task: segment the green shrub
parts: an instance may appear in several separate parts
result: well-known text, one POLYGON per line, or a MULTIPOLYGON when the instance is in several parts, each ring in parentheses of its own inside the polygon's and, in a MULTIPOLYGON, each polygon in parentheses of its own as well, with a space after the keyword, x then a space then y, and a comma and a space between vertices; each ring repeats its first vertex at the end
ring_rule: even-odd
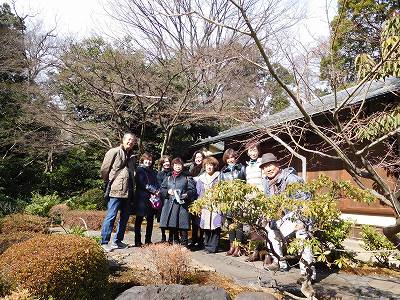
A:
POLYGON ((96 187, 101 187, 102 181, 99 177, 99 170, 104 154, 104 150, 96 145, 89 145, 86 147, 81 147, 81 146, 59 153, 54 160, 55 165, 52 171, 45 174, 45 180, 43 180, 41 190, 46 193, 50 194, 56 191, 61 197, 65 198, 82 192, 88 189, 96 187))
POLYGON ((49 220, 43 217, 26 214, 11 214, 13 215, 8 215, 0 220, 0 233, 9 234, 14 233, 27 232, 48 233, 49 220))
POLYGON ((66 203, 71 209, 78 210, 103 210, 107 208, 107 206, 103 196, 103 191, 99 188, 94 188, 85 192, 80 195, 75 196, 66 201, 66 203))
POLYGON ((55 193, 51 195, 45 195, 43 196, 37 193, 33 193, 32 196, 32 202, 25 208, 25 212, 35 215, 44 216, 42 217, 47 217, 49 216, 49 212, 52 207, 60 203, 61 201, 60 197, 55 193))
POLYGON ((15 245, 6 250, 0 257, 0 269, 5 271, 7 277, 16 282, 18 288, 27 289, 35 297, 47 299, 50 297, 57 299, 109 299, 108 286, 108 264, 104 253, 99 245, 91 239, 70 235, 53 234, 55 235, 35 237, 27 241, 15 245))
POLYGON ((372 202, 375 198, 367 191, 354 186, 349 181, 342 181, 336 182, 324 175, 320 175, 319 177, 305 184, 296 183, 288 185, 283 193, 268 198, 255 187, 241 180, 223 181, 209 189, 203 196, 192 203, 189 209, 192 213, 200 213, 203 207, 224 213, 229 212, 235 222, 258 226, 258 221, 261 215, 268 220, 278 220, 288 211, 295 212, 295 218, 302 220, 306 223, 311 222, 311 238, 305 240, 295 239, 287 245, 287 251, 290 255, 299 253, 307 247, 311 248, 317 260, 328 265, 335 264, 340 267, 345 266, 351 256, 348 252, 334 251, 335 248, 343 249, 342 243, 348 235, 351 223, 340 219, 341 213, 338 207, 338 200, 344 197, 355 201, 372 202), (309 200, 293 198, 293 195, 311 195, 309 200))
POLYGON ((0 193, 0 217, 2 217, 6 215, 23 211, 25 207, 28 204, 23 199, 10 197, 2 193, 0 193))
MULTIPOLYGON (((364 243, 363 248, 368 251, 385 250, 395 250, 395 247, 383 234, 379 233, 376 229, 371 226, 363 225, 361 234, 363 242, 364 243)), ((393 257, 393 252, 375 252, 374 256, 380 265, 387 267, 389 267, 389 261, 390 257, 393 257)))

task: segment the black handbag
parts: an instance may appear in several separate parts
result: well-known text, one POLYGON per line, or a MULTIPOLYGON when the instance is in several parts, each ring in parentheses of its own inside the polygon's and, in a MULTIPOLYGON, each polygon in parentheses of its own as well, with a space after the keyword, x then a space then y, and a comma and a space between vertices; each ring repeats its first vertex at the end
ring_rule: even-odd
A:
POLYGON ((104 187, 104 199, 108 201, 109 199, 109 195, 111 190, 111 186, 113 181, 111 180, 107 180, 106 182, 105 180, 104 187))

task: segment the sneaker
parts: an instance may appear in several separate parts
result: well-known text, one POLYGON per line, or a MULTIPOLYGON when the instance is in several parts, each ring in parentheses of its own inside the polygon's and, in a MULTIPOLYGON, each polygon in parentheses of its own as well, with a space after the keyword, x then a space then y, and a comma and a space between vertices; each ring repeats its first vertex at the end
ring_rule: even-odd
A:
POLYGON ((112 247, 107 244, 101 244, 101 248, 105 251, 104 252, 108 253, 112 251, 113 250, 112 247))
POLYGON ((122 242, 114 242, 113 244, 112 242, 111 248, 114 249, 124 249, 128 247, 128 245, 122 242))
POLYGON ((279 264, 279 263, 275 261, 270 264, 264 264, 264 269, 266 269, 270 271, 277 272, 285 272, 289 270, 289 268, 288 266, 283 264, 279 264))

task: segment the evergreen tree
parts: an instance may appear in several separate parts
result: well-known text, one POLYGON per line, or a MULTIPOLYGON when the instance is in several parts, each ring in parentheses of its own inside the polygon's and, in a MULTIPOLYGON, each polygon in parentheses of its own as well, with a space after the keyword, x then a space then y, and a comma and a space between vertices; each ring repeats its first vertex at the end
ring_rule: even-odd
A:
POLYGON ((381 59, 380 42, 381 31, 383 23, 400 7, 400 2, 397 0, 338 0, 338 13, 331 23, 331 53, 321 60, 321 80, 330 80, 332 87, 340 87, 347 84, 352 83, 356 80, 355 60, 356 56, 362 53, 368 53, 376 60, 381 59))

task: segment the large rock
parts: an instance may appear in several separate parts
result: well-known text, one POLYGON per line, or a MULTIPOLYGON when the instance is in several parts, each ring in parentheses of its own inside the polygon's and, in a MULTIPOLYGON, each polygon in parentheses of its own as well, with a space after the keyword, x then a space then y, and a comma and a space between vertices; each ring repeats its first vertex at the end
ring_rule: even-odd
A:
POLYGON ((238 294, 235 299, 236 300, 276 300, 277 298, 273 295, 268 293, 262 292, 244 292, 239 294, 238 294))
POLYGON ((211 286, 189 285, 184 285, 173 284, 169 285, 149 286, 139 286, 131 288, 119 295, 116 299, 119 300, 180 300, 229 300, 231 299, 228 293, 224 289, 217 287, 211 286))

